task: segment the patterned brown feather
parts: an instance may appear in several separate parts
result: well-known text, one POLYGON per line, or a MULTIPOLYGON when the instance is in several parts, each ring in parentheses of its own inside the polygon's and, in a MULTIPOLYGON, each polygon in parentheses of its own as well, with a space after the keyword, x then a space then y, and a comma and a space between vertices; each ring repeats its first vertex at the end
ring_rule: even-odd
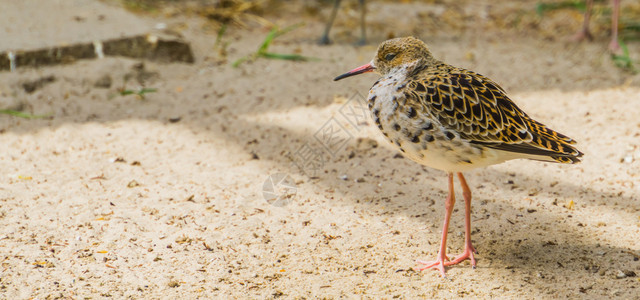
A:
POLYGON ((571 145, 576 143, 570 138, 547 127, 531 118, 514 103, 509 98, 500 86, 488 78, 468 70, 441 63, 430 67, 418 68, 412 72, 409 83, 404 89, 406 99, 419 99, 418 106, 422 106, 435 117, 445 126, 459 133, 461 137, 473 143, 504 151, 541 156, 547 156, 558 162, 565 163, 572 163, 579 162, 583 154, 571 145))

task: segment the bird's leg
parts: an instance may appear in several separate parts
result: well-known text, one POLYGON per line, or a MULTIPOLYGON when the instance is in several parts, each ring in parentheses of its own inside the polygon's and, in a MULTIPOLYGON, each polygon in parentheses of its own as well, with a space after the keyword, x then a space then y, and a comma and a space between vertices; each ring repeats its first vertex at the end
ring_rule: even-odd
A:
POLYGON ((365 0, 359 0, 360 7, 361 13, 360 19, 361 31, 361 35, 360 39, 358 43, 359 45, 363 45, 366 44, 366 36, 365 23, 365 19, 366 9, 365 0))
POLYGON ((619 54, 621 49, 618 40, 618 25, 620 5, 620 0, 613 0, 612 28, 612 37, 611 41, 609 45, 609 49, 612 53, 617 54, 619 54))
POLYGON ((441 245, 437 257, 435 261, 425 261, 419 260, 416 262, 424 266, 416 268, 421 271, 427 269, 431 268, 435 268, 439 270, 442 276, 442 277, 446 277, 445 270, 445 260, 449 260, 446 254, 446 246, 447 236, 450 218, 455 202, 454 186, 453 177, 453 173, 449 173, 448 176, 449 193, 446 199, 445 206, 445 213, 444 224, 442 232, 441 245))
POLYGON ((447 262, 446 265, 453 265, 461 262, 470 258, 472 267, 475 268, 476 264, 474 253, 477 253, 471 242, 471 222, 470 218, 471 206, 471 192, 464 177, 462 173, 457 173, 459 179, 463 190, 463 195, 465 202, 465 245, 464 252, 460 255, 450 262, 447 262))
POLYGON ((337 14, 337 12, 341 2, 341 0, 334 0, 334 6, 330 16, 329 21, 328 21, 324 32, 319 42, 321 44, 326 45, 330 43, 329 34, 331 28, 337 14))
POLYGON ((587 0, 586 3, 586 10, 584 15, 584 19, 582 27, 571 39, 575 41, 581 41, 586 39, 588 40, 592 40, 593 38, 591 32, 590 34, 589 26, 591 11, 592 13, 593 0, 587 0))

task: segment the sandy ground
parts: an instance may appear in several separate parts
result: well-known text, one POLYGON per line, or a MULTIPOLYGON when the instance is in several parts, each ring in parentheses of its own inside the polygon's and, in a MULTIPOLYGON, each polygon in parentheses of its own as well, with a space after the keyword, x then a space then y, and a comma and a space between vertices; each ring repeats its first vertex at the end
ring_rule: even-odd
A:
MULTIPOLYGON (((231 28, 224 38, 229 44, 226 62, 214 47, 215 33, 195 17, 147 17, 149 22, 165 22, 192 41, 198 62, 192 65, 143 62, 120 58, 78 62, 70 65, 0 73, 0 91, 4 105, 35 114, 51 114, 51 118, 28 120, 0 114, 0 298, 196 298, 200 297, 267 298, 365 297, 370 298, 601 298, 640 299, 640 76, 615 68, 606 53, 606 35, 591 43, 575 44, 517 28, 510 30, 439 28, 437 32, 424 18, 404 19, 392 28, 382 26, 394 22, 390 13, 447 15, 443 4, 397 4, 373 2, 370 6, 370 46, 352 47, 356 37, 348 17, 338 20, 334 45, 321 47, 314 44, 323 26, 319 18, 306 18, 307 25, 278 39, 271 50, 286 53, 297 52, 322 59, 311 63, 260 59, 234 68, 228 63, 255 50, 268 30, 255 26, 248 29, 231 28), (376 46, 390 35, 414 34, 428 42, 435 55, 452 64, 473 69, 498 81, 521 107, 538 120, 576 139, 585 155, 581 165, 564 165, 518 160, 466 173, 473 192, 472 238, 479 253, 477 270, 465 263, 448 269, 448 279, 441 279, 436 271, 414 272, 415 259, 432 259, 438 251, 446 187, 445 173, 418 165, 397 155, 370 121, 350 119, 348 113, 376 79, 376 75, 363 75, 336 83, 331 78, 370 60, 376 46), (275 174, 287 174, 293 187, 285 205, 271 205, 263 188, 275 174), (345 142, 325 149, 315 137, 330 125, 340 129, 345 142), (123 86, 134 89, 142 85, 159 89, 143 98, 117 94, 123 86), (314 153, 323 158, 316 171, 298 168, 304 153, 314 153), (53 75, 55 80, 31 93, 24 91, 22 83, 53 75), (94 86, 107 75, 113 80, 108 89, 94 86)), ((463 247, 462 205, 460 200, 450 228, 449 251, 457 254, 463 247)), ((482 1, 460 7, 462 12, 493 15, 492 7, 482 1)), ((532 10, 536 1, 521 1, 516 4, 532 10)), ((640 43, 628 44, 637 60, 640 43)), ((343 16, 357 16, 357 11, 344 9, 343 16)), ((297 19, 277 21, 283 25, 297 23, 297 19)))

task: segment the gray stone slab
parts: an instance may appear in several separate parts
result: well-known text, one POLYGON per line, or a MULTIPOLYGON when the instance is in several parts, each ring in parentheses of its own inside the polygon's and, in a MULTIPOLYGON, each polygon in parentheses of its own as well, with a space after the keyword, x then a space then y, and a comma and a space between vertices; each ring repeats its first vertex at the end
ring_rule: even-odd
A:
POLYGON ((96 58, 104 56, 122 56, 155 60, 166 62, 183 62, 192 63, 194 58, 189 44, 178 37, 153 33, 153 24, 149 21, 128 12, 122 8, 105 4, 96 0, 46 0, 42 1, 30 0, 16 1, 0 0, 0 70, 13 70, 20 67, 35 67, 73 62, 78 59, 96 58))
POLYGON ((0 0, 0 51, 11 51, 46 48, 56 46, 62 46, 95 41, 140 35, 150 32, 153 28, 153 23, 137 16, 119 7, 106 4, 96 0, 0 0))

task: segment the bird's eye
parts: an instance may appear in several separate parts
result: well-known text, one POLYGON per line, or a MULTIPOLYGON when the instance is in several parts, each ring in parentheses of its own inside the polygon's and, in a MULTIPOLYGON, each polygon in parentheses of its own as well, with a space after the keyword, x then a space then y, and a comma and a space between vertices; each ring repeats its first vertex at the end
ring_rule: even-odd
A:
POLYGON ((390 61, 396 57, 396 54, 394 53, 388 53, 390 54, 386 54, 384 58, 385 58, 386 61, 390 61))

